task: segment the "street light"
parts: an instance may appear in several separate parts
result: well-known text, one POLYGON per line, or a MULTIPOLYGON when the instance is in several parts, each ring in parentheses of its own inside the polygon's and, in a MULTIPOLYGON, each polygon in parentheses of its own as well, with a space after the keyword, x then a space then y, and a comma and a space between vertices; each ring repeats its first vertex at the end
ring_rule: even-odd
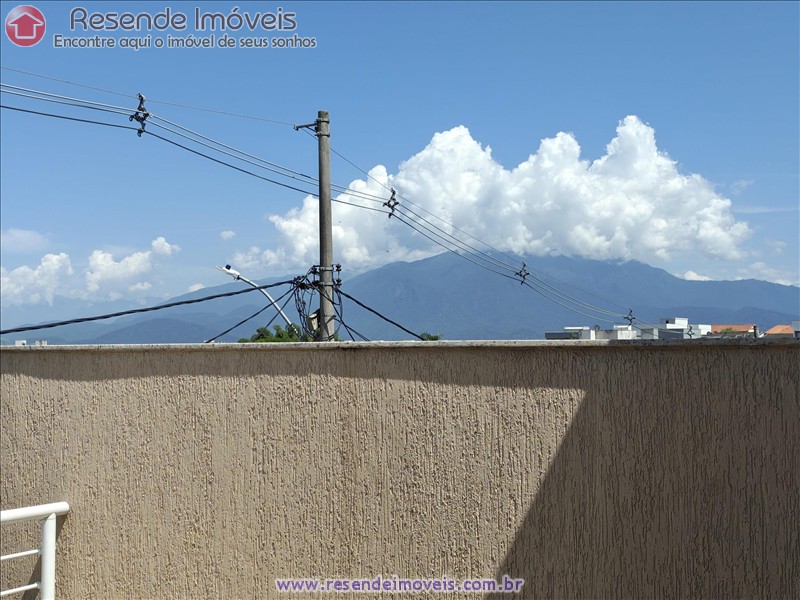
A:
POLYGON ((269 301, 271 305, 275 307, 280 315, 285 321, 288 326, 292 325, 292 323, 275 301, 265 289, 261 288, 254 282, 243 276, 237 271, 231 268, 231 265, 225 265, 225 267, 215 267, 219 270, 231 276, 236 280, 239 280, 259 290, 269 301))

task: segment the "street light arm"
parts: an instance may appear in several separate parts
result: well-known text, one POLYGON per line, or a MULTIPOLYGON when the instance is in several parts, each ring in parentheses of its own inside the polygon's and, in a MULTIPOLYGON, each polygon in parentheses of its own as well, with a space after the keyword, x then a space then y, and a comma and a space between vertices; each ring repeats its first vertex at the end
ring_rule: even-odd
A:
POLYGON ((253 281, 243 276, 236 270, 232 269, 230 265, 226 265, 225 267, 216 266, 217 269, 233 277, 235 280, 239 280, 259 290, 268 300, 271 305, 275 307, 280 315, 285 321, 288 326, 292 325, 292 323, 280 307, 266 290, 260 287, 253 281))

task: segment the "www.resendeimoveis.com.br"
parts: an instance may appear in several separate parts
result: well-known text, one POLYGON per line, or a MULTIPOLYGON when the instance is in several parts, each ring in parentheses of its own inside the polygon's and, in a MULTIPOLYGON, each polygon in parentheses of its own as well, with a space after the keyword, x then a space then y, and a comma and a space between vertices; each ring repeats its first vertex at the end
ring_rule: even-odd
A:
POLYGON ((375 577, 355 578, 297 578, 275 579, 276 591, 290 593, 328 592, 333 593, 353 592, 358 593, 395 593, 399 592, 416 593, 456 592, 482 594, 493 592, 515 594, 520 593, 524 585, 524 579, 511 577, 504 575, 499 581, 492 578, 476 578, 458 579, 446 577, 434 578, 401 578, 397 576, 385 577, 380 575, 375 577))

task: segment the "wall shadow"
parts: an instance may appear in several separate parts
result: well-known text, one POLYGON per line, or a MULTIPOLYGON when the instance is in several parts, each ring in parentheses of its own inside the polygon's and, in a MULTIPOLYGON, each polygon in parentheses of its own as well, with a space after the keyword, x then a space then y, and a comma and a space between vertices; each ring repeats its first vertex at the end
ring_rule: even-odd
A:
MULTIPOLYGON (((526 580, 522 598, 800 598, 800 385, 795 352, 755 357, 749 351, 708 354, 703 361, 693 360, 690 352, 683 361, 660 365, 656 355, 633 364, 639 375, 627 380, 628 388, 613 384, 607 374, 597 372, 495 578, 507 575, 526 580)), ((509 594, 492 594, 489 599, 510 598, 509 594)))

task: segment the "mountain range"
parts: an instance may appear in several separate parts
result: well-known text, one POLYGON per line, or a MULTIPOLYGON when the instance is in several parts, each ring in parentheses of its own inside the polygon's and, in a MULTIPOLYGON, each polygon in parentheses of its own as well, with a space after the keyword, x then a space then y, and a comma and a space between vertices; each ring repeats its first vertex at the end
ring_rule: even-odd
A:
MULTIPOLYGON (((529 285, 521 285, 519 277, 504 277, 490 272, 452 252, 413 262, 395 262, 345 280, 341 290, 416 333, 440 334, 443 339, 542 339, 545 332, 573 325, 610 327, 614 324, 626 324, 625 316, 633 315, 638 323, 658 323, 661 317, 688 317, 691 323, 756 323, 762 331, 776 324, 784 324, 800 318, 800 288, 755 280, 725 281, 687 281, 640 262, 599 261, 565 256, 528 257, 524 259, 530 273, 524 278, 529 285)), ((255 292, 148 313, 4 336, 2 342, 45 340, 50 344, 102 344, 187 343, 207 341, 265 306, 264 297, 255 292)), ((342 306, 344 323, 369 339, 410 339, 409 335, 345 298, 342 306)), ((252 320, 217 339, 220 343, 248 337, 276 314, 271 307, 252 320)), ((123 302, 85 307, 73 301, 65 304, 79 317, 133 308, 123 302)), ((195 291, 166 301, 175 302, 248 288, 242 281, 195 291)), ((3 329, 21 325, 12 310, 3 309, 3 329)), ((291 300, 285 311, 291 321, 297 321, 297 313, 291 300)), ((286 286, 269 290, 275 298, 287 290, 286 286)), ((263 284, 293 278, 285 277, 257 282, 263 284)), ((343 328, 338 333, 343 340, 350 337, 343 328)))

